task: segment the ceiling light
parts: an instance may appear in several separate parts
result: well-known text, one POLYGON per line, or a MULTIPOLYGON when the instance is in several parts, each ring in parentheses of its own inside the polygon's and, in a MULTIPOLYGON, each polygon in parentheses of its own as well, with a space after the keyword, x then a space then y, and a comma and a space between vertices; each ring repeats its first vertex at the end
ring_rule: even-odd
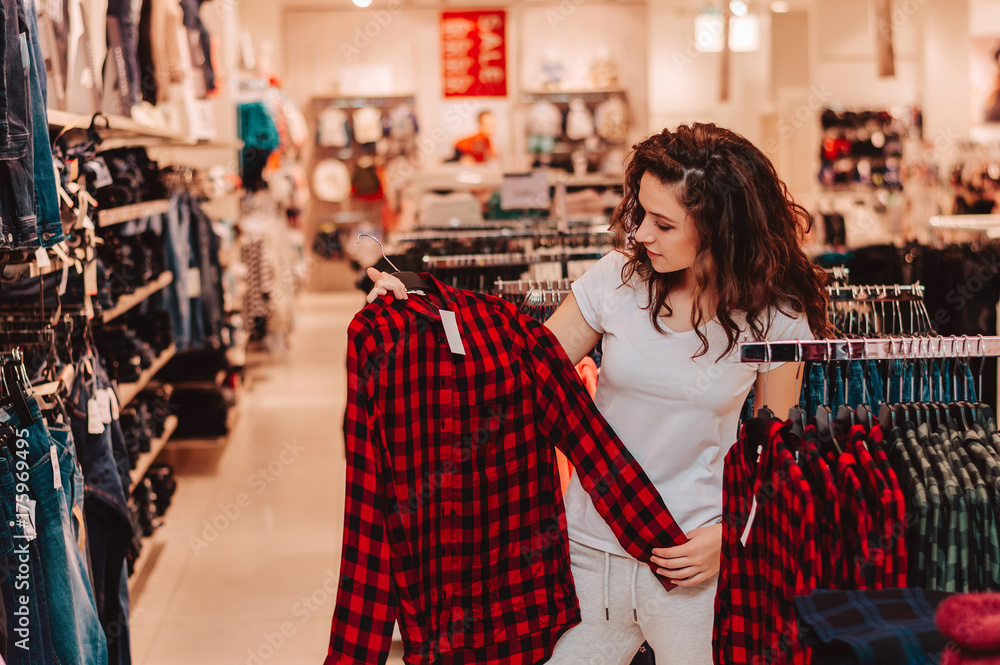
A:
POLYGON ((732 0, 729 4, 730 10, 735 16, 740 17, 746 17, 748 14, 748 8, 746 3, 742 0, 732 0))
POLYGON ((354 5, 360 8, 367 8, 372 4, 372 0, 352 0, 354 5))
POLYGON ((771 12, 778 13, 786 13, 790 11, 789 3, 784 0, 776 0, 770 4, 771 12))

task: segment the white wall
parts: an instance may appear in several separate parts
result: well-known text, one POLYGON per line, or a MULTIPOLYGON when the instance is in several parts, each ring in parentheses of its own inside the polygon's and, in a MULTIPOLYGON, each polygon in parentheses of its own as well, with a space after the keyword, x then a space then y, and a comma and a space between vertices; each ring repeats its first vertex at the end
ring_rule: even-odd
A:
POLYGON ((726 103, 719 102, 722 54, 696 52, 695 46, 695 19, 698 9, 681 0, 650 0, 648 7, 649 79, 649 102, 651 131, 691 121, 711 121, 738 131, 755 143, 763 139, 761 116, 770 97, 771 84, 770 79, 771 48, 770 43, 770 14, 761 15, 761 49, 753 53, 731 53, 730 100, 726 103))

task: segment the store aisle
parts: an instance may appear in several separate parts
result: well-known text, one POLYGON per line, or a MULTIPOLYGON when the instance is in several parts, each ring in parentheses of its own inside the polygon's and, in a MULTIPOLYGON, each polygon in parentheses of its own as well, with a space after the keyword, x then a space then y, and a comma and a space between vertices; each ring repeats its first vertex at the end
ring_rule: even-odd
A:
POLYGON ((133 652, 135 665, 210 665, 280 663, 284 665, 319 665, 325 655, 339 569, 343 503, 344 464, 341 428, 345 396, 346 327, 364 302, 360 294, 306 294, 297 305, 296 328, 288 353, 267 357, 250 370, 252 385, 246 394, 240 419, 224 451, 198 450, 171 454, 178 472, 178 490, 164 526, 154 538, 163 548, 133 608, 133 652))

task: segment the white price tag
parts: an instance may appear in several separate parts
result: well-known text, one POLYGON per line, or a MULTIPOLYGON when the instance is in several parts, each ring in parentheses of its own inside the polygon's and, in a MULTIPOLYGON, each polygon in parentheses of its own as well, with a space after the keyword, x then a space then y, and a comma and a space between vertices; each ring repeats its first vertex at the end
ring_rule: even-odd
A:
POLYGON ((37 264, 39 268, 46 268, 52 265, 46 249, 40 246, 35 252, 35 257, 37 264))
POLYGON ((98 294, 97 267, 96 261, 91 261, 85 264, 84 272, 85 294, 91 296, 95 296, 98 294))
POLYGON ((88 433, 93 434, 101 434, 104 430, 104 424, 101 419, 100 408, 96 397, 92 397, 88 402, 88 433))
POLYGON ((751 528, 755 518, 757 507, 757 503, 756 496, 754 496, 752 503, 750 512, 746 526, 740 538, 742 544, 745 548, 749 537, 751 528))
POLYGON ((35 528, 36 502, 23 494, 17 494, 15 497, 17 519, 23 531, 25 538, 29 542, 37 537, 37 532, 35 528))
POLYGON ((112 420, 111 399, 106 389, 97 390, 97 398, 100 418, 105 425, 110 424, 112 420))
POLYGON ((61 489, 62 485, 60 468, 59 464, 57 447, 53 444, 50 448, 50 456, 53 473, 53 477, 54 489, 61 489))
POLYGON ((463 343, 458 326, 456 314, 448 310, 439 310, 448 343, 452 352, 459 355, 466 355, 463 343))
POLYGON ((200 268, 189 268, 187 277, 188 295, 189 298, 197 298, 201 297, 202 291, 200 272, 200 268))

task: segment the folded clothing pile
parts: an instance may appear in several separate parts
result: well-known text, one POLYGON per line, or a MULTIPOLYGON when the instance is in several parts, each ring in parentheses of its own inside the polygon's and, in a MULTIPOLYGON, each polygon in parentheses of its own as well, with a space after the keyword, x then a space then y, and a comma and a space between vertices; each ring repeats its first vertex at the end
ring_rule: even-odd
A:
POLYGON ((941 662, 942 665, 1000 665, 1000 593, 975 593, 956 595, 941 603, 936 612, 936 623, 941 633, 952 641, 948 644, 941 662))
POLYGON ((913 663, 938 663, 947 641, 935 625, 935 611, 951 594, 946 592, 907 588, 862 591, 815 591, 809 595, 796 597, 794 601, 800 628, 800 638, 803 644, 812 648, 812 665, 854 664, 863 665, 901 665, 913 663))

